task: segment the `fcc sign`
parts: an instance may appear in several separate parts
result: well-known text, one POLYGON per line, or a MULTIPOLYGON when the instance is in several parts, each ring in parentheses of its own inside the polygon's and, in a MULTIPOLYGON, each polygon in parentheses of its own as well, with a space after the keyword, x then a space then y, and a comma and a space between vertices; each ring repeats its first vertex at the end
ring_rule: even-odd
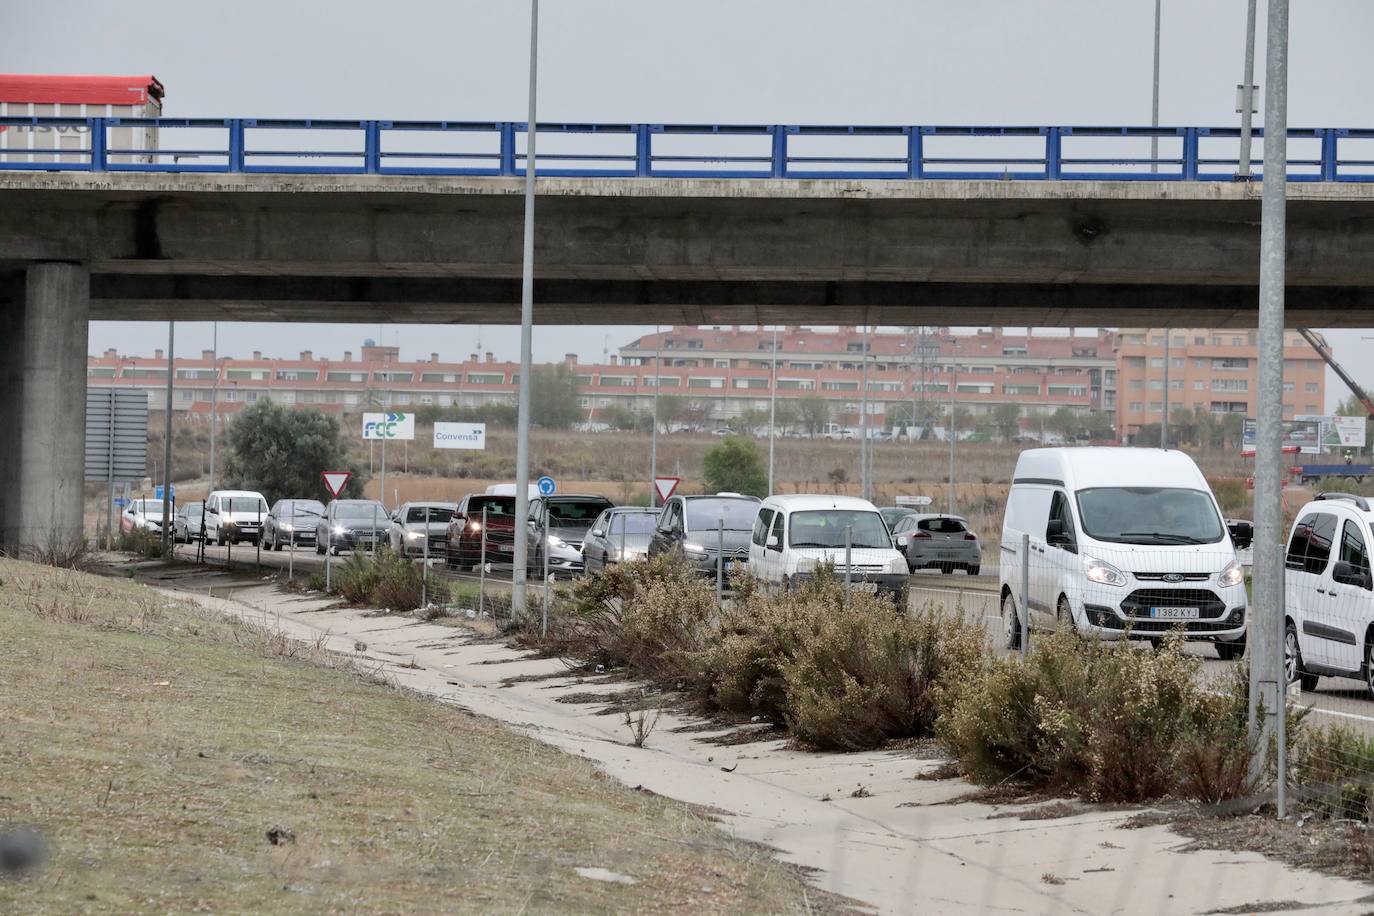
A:
POLYGON ((389 412, 387 413, 363 413, 363 440, 413 440, 415 436, 414 414, 389 412))

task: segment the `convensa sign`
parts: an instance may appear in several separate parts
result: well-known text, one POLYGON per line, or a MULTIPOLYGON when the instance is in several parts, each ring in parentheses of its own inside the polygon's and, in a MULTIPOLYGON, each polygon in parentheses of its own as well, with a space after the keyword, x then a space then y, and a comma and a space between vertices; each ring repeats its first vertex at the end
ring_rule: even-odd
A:
POLYGON ((485 423, 436 422, 434 425, 433 444, 435 448, 485 450, 485 423))

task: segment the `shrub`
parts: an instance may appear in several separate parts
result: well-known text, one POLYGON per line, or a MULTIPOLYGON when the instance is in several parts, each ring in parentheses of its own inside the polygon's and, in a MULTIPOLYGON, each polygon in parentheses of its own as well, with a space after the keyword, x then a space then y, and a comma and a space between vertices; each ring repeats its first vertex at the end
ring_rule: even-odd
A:
POLYGON ((1355 732, 1344 726, 1332 725, 1306 735, 1295 750, 1294 783, 1301 795, 1323 813, 1331 817, 1374 821, 1374 739, 1355 732))
POLYGON ((115 543, 115 549, 120 552, 131 553, 146 559, 156 559, 162 557, 161 539, 159 533, 141 529, 136 529, 128 531, 121 531, 115 543))
MULTIPOLYGON (((398 612, 412 611, 425 603, 425 586, 422 569, 383 545, 372 557, 360 552, 352 553, 332 579, 336 591, 351 604, 375 607, 398 612)), ((447 599, 447 588, 442 582, 431 580, 428 584, 428 597, 431 602, 441 603, 447 599)))
POLYGON ((768 482, 767 471, 758 447, 754 440, 732 435, 726 437, 720 444, 707 451, 703 458, 703 469, 707 489, 714 492, 731 491, 760 497, 767 496, 768 482))
POLYGON ((1197 683, 1199 659, 1183 654, 1181 641, 1169 638, 1159 652, 1143 652, 1126 645, 1087 640, 1073 633, 1056 633, 1038 640, 1031 655, 990 659, 962 681, 947 716, 941 718, 937 729, 970 776, 983 783, 1015 778, 1055 790, 1072 792, 1103 801, 1141 801, 1173 793, 1180 785, 1180 764, 1195 739, 1217 740, 1204 732, 1225 715, 1197 683))

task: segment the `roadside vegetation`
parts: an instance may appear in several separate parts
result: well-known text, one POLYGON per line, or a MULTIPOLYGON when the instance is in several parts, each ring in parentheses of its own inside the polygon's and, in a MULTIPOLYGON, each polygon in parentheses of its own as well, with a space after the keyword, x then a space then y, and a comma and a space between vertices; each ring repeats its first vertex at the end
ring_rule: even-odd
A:
MULTIPOLYGON (((437 577, 431 576, 426 583, 420 566, 398 555, 388 547, 380 546, 373 555, 362 551, 353 552, 331 572, 330 590, 352 605, 379 609, 400 613, 412 611, 428 605, 442 605, 449 600, 449 588, 437 577)), ((323 591, 325 582, 322 571, 316 571, 308 584, 323 591)))
POLYGON ((6 634, 6 663, 0 666, 0 762, 8 789, 0 799, 0 823, 32 826, 43 836, 51 858, 45 867, 0 882, 0 911, 21 913, 122 912, 646 912, 739 912, 834 911, 837 903, 760 848, 735 841, 690 807, 620 786, 585 762, 455 708, 393 688, 364 649, 348 656, 209 612, 131 583, 0 558, 0 630, 6 634), (636 883, 608 883, 579 876, 577 868, 603 868, 636 883))

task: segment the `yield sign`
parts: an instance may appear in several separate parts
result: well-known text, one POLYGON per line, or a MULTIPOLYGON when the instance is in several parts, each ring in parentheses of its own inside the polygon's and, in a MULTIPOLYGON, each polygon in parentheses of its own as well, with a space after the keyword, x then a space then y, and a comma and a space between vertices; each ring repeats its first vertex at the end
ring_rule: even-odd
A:
POLYGON ((345 471, 324 471, 321 475, 328 490, 333 497, 337 498, 351 478, 351 472, 345 471))
POLYGON ((681 477, 672 477, 665 476, 654 478, 654 486, 659 498, 659 502, 666 502, 673 494, 681 481, 681 477))

